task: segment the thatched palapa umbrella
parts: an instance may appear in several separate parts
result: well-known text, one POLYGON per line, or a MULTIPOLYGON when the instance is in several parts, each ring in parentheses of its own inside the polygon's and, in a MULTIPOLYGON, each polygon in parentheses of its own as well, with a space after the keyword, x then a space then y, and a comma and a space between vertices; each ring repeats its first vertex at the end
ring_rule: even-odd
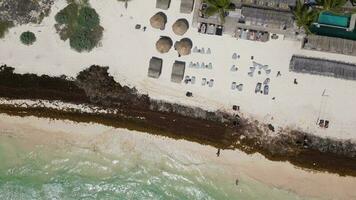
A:
POLYGON ((163 30, 165 29, 165 25, 167 21, 167 17, 163 12, 159 12, 157 13, 153 16, 150 19, 150 23, 152 27, 158 29, 163 30))
POLYGON ((167 53, 171 48, 173 44, 173 40, 172 42, 171 38, 163 36, 163 37, 160 38, 156 43, 156 48, 158 52, 163 53, 167 53))
POLYGON ((187 20, 182 18, 183 19, 179 19, 174 23, 172 27, 173 31, 176 35, 180 35, 181 36, 185 34, 189 28, 189 24, 187 20))
POLYGON ((193 45, 192 41, 188 38, 184 38, 179 41, 175 43, 175 48, 181 56, 188 55, 192 52, 191 51, 193 45))

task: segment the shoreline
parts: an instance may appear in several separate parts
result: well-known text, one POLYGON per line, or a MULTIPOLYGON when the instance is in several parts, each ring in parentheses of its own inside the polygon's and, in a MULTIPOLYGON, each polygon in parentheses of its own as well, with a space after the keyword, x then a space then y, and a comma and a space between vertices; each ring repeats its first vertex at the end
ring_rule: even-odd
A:
MULTIPOLYGON (((352 189, 355 181, 352 177, 343 177, 333 174, 302 170, 297 168, 291 164, 286 162, 277 162, 269 161, 259 154, 250 155, 240 151, 230 150, 224 150, 219 158, 215 156, 216 149, 206 145, 201 145, 185 140, 176 140, 160 136, 153 136, 147 133, 127 130, 128 129, 113 128, 99 124, 77 123, 66 120, 52 120, 33 117, 22 118, 1 114, 0 127, 4 128, 6 132, 2 132, 1 137, 10 137, 14 140, 21 140, 28 152, 33 152, 32 147, 47 147, 57 149, 69 149, 78 148, 112 159, 112 163, 117 163, 120 159, 115 156, 125 156, 121 159, 127 158, 130 153, 140 152, 140 149, 147 153, 150 161, 157 156, 161 159, 157 151, 162 151, 171 159, 183 162, 180 164, 189 165, 194 168, 202 166, 214 170, 200 172, 212 178, 218 178, 220 173, 227 178, 221 178, 217 180, 219 185, 223 184, 228 185, 237 193, 242 189, 247 179, 259 182, 274 190, 281 190, 304 197, 327 199, 331 198, 342 199, 350 199, 354 198, 355 194, 352 189), (242 188, 234 185, 235 177, 239 178, 242 188), (334 187, 327 186, 329 182, 336 183, 334 187)), ((142 152, 142 157, 145 158, 145 154, 142 152)), ((168 169, 163 168, 164 171, 168 169)))
MULTIPOLYGON (((134 89, 123 87, 112 79, 104 68, 96 66, 83 71, 85 76, 79 83, 74 81, 64 81, 62 85, 53 86, 52 90, 67 84, 72 88, 77 86, 76 91, 84 90, 88 95, 84 99, 97 102, 90 104, 106 109, 110 113, 84 113, 79 109, 69 109, 65 110, 49 108, 35 102, 33 107, 28 108, 6 104, 0 105, 0 112, 20 116, 33 116, 58 119, 68 119, 78 122, 95 122, 115 127, 134 129, 159 135, 163 135, 177 139, 183 139, 223 149, 239 149, 250 154, 258 152, 273 161, 288 161, 299 167, 312 170, 325 171, 342 175, 356 176, 356 170, 354 165, 356 161, 353 149, 356 145, 350 141, 334 140, 328 138, 324 139, 304 133, 290 130, 285 133, 272 133, 265 125, 239 118, 239 120, 227 113, 217 113, 205 111, 201 109, 178 105, 174 105, 164 102, 152 100, 147 97, 136 93, 134 89), (101 85, 96 85, 95 80, 102 80, 101 85), (113 98, 118 96, 114 91, 118 92, 121 99, 113 98), (191 115, 198 110, 200 115, 191 115), (327 147, 323 152, 317 148, 324 148, 327 147), (113 111, 113 104, 117 109, 113 111), (89 90, 97 92, 88 93, 89 90), (350 152, 342 152, 346 149, 350 152), (334 163, 339 163, 336 167, 334 163)), ((0 96, 11 96, 12 91, 17 94, 16 90, 25 86, 11 85, 11 76, 16 76, 18 81, 27 76, 1 73, 2 76, 7 76, 6 83, 2 82, 1 87, 7 84, 7 94, 0 93, 0 96)), ((47 93, 42 93, 42 99, 46 99, 46 95, 51 95, 51 89, 43 81, 42 85, 35 81, 36 91, 40 91, 45 84, 47 93)), ((27 99, 31 99, 31 85, 26 85, 29 90, 27 99)), ((41 79, 39 76, 33 75, 31 80, 41 79)), ((66 87, 61 89, 66 92, 66 87)), ((25 98, 21 95, 20 100, 25 98)))

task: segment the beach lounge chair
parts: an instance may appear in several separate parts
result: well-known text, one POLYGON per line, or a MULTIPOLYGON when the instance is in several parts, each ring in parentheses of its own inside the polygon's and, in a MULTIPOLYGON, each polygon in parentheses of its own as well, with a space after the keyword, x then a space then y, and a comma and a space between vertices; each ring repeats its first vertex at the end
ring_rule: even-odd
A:
POLYGON ((209 63, 208 68, 208 69, 212 69, 213 68, 212 63, 209 63))
POLYGON ((193 76, 191 78, 191 84, 195 84, 196 80, 196 78, 197 77, 193 76))
POLYGON ((237 85, 236 86, 236 82, 232 82, 231 87, 232 90, 235 90, 237 85))
POLYGON ((231 66, 230 71, 235 72, 239 69, 234 65, 232 65, 232 68, 231 66))
POLYGON ((263 83, 264 85, 268 85, 270 82, 270 78, 266 78, 264 82, 263 83))
POLYGON ((258 82, 260 83, 257 83, 255 89, 255 93, 259 93, 261 91, 262 83, 258 82))
POLYGON ((271 73, 271 69, 269 69, 265 70, 265 71, 267 75, 271 73))
POLYGON ((203 61, 201 64, 201 68, 205 68, 205 63, 203 61))
POLYGON ((254 72, 248 72, 248 76, 253 77, 254 72))
POLYGON ((250 67, 250 71, 253 72, 254 72, 256 68, 254 67, 250 67))
POLYGON ((196 68, 200 68, 200 63, 198 61, 196 64, 196 68))
POLYGON ((202 48, 200 53, 205 54, 205 50, 206 49, 202 48))
POLYGON ((234 59, 237 59, 237 54, 235 53, 233 53, 232 58, 232 59, 236 60, 234 59))
POLYGON ((263 94, 266 95, 270 94, 269 93, 269 85, 265 85, 263 90, 263 94))
POLYGON ((209 54, 211 54, 211 50, 212 49, 208 48, 206 53, 209 54))
POLYGON ((193 67, 193 62, 190 62, 188 67, 191 68, 193 67))
POLYGON ((202 80, 201 85, 204 86, 206 85, 207 81, 207 79, 206 78, 202 78, 202 80))
POLYGON ((208 83, 209 87, 213 87, 214 85, 214 79, 210 79, 209 84, 208 83))
POLYGON ((196 45, 193 49, 193 52, 196 53, 198 52, 198 49, 196 45))
POLYGON ((239 84, 237 87, 238 92, 239 91, 242 91, 243 89, 243 84, 239 84))

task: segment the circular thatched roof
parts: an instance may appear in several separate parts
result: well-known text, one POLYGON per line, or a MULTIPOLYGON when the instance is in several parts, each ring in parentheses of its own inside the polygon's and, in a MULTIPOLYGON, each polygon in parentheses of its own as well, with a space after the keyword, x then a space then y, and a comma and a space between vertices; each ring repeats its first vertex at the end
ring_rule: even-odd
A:
POLYGON ((171 38, 167 37, 161 37, 156 43, 156 48, 158 52, 163 53, 167 53, 171 48, 173 44, 173 40, 172 42, 171 38))
POLYGON ((179 55, 188 55, 192 52, 191 51, 193 45, 192 41, 188 38, 184 38, 179 41, 175 43, 175 49, 178 51, 179 55))
POLYGON ((183 19, 178 19, 173 25, 172 27, 173 31, 176 35, 180 35, 181 36, 185 34, 189 28, 189 22, 185 19, 181 18, 183 19))
POLYGON ((157 13, 153 16, 150 19, 150 23, 152 27, 158 29, 163 30, 165 29, 165 25, 167 21, 167 17, 163 12, 159 12, 157 13))

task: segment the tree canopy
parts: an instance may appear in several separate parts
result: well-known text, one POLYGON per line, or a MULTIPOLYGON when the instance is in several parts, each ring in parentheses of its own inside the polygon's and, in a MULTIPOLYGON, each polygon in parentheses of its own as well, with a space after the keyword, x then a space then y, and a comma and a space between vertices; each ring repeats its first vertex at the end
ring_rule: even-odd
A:
POLYGON ((36 37, 35 34, 29 31, 25 31, 27 32, 23 32, 20 37, 21 42, 26 45, 31 45, 36 41, 36 37))

